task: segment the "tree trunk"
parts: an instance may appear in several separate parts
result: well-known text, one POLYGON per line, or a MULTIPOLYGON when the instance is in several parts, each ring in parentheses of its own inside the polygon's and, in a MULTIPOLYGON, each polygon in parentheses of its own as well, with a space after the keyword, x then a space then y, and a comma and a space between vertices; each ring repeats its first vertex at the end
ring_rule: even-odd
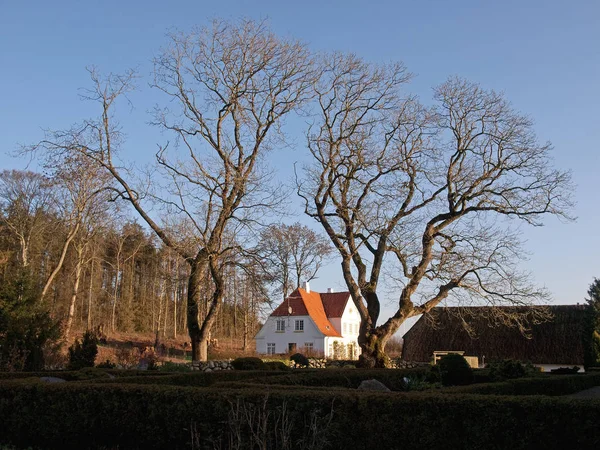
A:
POLYGON ((199 304, 201 300, 201 286, 203 267, 197 260, 190 263, 190 273, 188 281, 187 304, 187 328, 191 343, 191 351, 192 361, 207 361, 208 356, 207 351, 207 343, 205 342, 201 349, 201 338, 200 327, 198 317, 199 304))
POLYGON ((40 296, 40 300, 43 300, 47 293, 55 278, 58 274, 62 267, 69 247, 72 241, 77 234, 80 227, 80 223, 78 222, 73 229, 69 231, 67 238, 64 243, 59 260, 56 266, 52 271, 45 283, 42 292, 40 296))
POLYGON ((381 337, 373 333, 372 333, 363 338, 359 337, 359 344, 362 351, 357 366, 363 368, 383 368, 387 367, 389 363, 389 359, 385 353, 385 346, 390 336, 383 336, 381 337))
POLYGON ((94 258, 95 256, 93 252, 92 257, 90 263, 91 267, 90 268, 90 276, 88 296, 88 304, 87 327, 87 331, 91 330, 92 326, 92 303, 93 305, 92 298, 93 289, 94 269, 94 258))
POLYGON ((83 264, 83 247, 79 246, 76 251, 77 255, 77 259, 75 271, 75 276, 74 285, 69 308, 67 320, 65 328, 64 336, 65 342, 69 343, 68 342, 69 337, 72 326, 76 303, 80 282, 83 264))
POLYGON ((119 255, 117 255, 117 262, 115 276, 115 283, 113 297, 112 313, 111 320, 111 331, 114 333, 116 329, 116 308, 118 299, 119 285, 120 266, 119 255))

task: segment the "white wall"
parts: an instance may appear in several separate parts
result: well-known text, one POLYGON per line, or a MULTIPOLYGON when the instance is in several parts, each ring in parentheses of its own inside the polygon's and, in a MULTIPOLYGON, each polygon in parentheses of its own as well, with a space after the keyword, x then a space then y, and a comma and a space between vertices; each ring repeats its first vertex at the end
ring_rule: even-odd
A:
POLYGON ((343 345, 345 349, 345 354, 344 359, 357 359, 360 353, 360 349, 357 342, 358 333, 358 329, 360 325, 360 317, 351 299, 347 303, 341 318, 329 318, 332 324, 340 333, 343 337, 327 337, 325 340, 325 355, 330 358, 335 357, 334 352, 337 341, 337 346, 343 345), (349 355, 348 349, 348 345, 352 345, 354 349, 354 355, 349 355), (346 331, 344 334, 344 324, 346 324, 346 331))
POLYGON ((282 316, 276 317, 270 316, 256 336, 256 351, 260 354, 267 354, 267 343, 275 343, 275 354, 287 353, 289 343, 296 343, 297 350, 300 351, 305 347, 305 343, 312 342, 314 351, 319 353, 324 351, 324 337, 309 316, 282 316), (300 332, 294 331, 295 325, 295 320, 304 320, 304 331, 300 332), (277 332, 277 320, 285 320, 285 331, 281 332, 277 332))

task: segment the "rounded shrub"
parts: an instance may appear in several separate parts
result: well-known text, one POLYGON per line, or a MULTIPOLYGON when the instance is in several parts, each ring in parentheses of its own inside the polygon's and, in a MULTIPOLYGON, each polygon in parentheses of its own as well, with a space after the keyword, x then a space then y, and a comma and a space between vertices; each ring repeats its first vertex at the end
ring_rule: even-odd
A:
POLYGON ((309 362, 308 358, 300 353, 296 353, 290 356, 290 360, 294 362, 296 366, 307 367, 309 367, 309 362))
POLYGON ((495 363, 490 364, 490 378, 496 381, 500 380, 521 378, 526 376, 527 374, 526 368, 524 366, 520 361, 508 359, 495 363))
POLYGON ((234 369, 239 370, 265 370, 265 364, 260 358, 254 357, 241 357, 234 359, 231 363, 234 369))
POLYGON ((285 364, 284 362, 280 361, 266 361, 268 362, 264 362, 265 370, 274 371, 285 371, 290 370, 290 367, 285 364))
POLYGON ((464 357, 458 354, 448 354, 441 358, 438 364, 442 383, 444 386, 463 385, 468 385, 472 383, 473 379, 473 371, 464 357))

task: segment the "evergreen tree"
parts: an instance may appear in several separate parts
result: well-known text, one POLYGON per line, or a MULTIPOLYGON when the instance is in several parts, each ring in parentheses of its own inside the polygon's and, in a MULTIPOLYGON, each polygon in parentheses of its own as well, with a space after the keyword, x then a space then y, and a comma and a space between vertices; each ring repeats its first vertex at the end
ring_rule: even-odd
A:
POLYGON ((595 278, 588 290, 588 298, 586 299, 588 311, 587 312, 586 329, 584 334, 585 362, 585 367, 596 366, 600 366, 600 279, 595 278))
POLYGON ((12 281, 7 283, 0 288, 0 370, 31 371, 42 370, 44 366, 44 349, 56 345, 60 337, 60 327, 58 322, 52 319, 48 311, 39 300, 39 294, 33 286, 30 275, 23 272, 12 281))

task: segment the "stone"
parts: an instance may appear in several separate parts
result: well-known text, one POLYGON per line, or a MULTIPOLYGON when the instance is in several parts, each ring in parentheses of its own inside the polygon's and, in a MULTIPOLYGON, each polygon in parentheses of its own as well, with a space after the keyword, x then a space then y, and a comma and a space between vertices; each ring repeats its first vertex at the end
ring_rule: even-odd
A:
POLYGON ((40 377, 40 380, 44 382, 51 383, 63 383, 67 381, 61 378, 55 377, 48 376, 50 377, 40 377))
POLYGON ((375 379, 372 379, 368 380, 363 380, 360 384, 358 388, 358 390, 376 391, 381 391, 388 392, 392 391, 389 388, 379 381, 375 379))

